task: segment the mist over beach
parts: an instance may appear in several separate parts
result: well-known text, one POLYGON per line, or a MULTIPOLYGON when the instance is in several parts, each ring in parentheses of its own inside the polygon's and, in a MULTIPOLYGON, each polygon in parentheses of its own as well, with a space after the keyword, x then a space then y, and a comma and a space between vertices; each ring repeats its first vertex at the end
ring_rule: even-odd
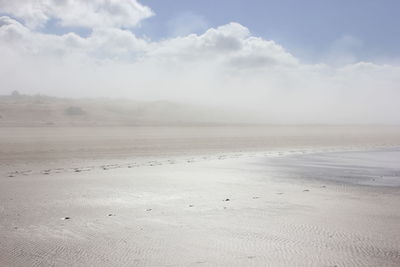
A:
POLYGON ((104 0, 82 1, 30 0, 12 1, 0 0, 0 266, 362 266, 400 266, 400 88, 400 44, 398 8, 400 4, 393 0, 356 2, 340 1, 206 1, 104 0))

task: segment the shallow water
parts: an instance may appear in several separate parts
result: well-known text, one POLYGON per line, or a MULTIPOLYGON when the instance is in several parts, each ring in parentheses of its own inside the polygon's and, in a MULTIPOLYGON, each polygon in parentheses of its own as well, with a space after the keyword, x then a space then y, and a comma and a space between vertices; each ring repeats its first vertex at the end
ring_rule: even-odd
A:
POLYGON ((390 148, 371 151, 357 151, 318 153, 313 154, 297 155, 279 158, 266 159, 263 163, 275 171, 288 176, 306 179, 325 180, 341 183, 345 183, 361 185, 375 186, 400 187, 400 148, 390 148))

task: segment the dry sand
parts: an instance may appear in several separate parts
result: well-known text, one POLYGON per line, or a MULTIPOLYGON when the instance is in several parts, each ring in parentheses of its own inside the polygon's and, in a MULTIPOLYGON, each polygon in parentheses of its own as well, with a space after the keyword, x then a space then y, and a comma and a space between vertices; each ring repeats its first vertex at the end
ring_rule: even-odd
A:
POLYGON ((396 183, 375 183, 373 179, 389 177, 396 182, 400 172, 400 165, 396 161, 400 153, 395 147, 400 145, 400 129, 395 127, 194 127, 36 128, 1 128, 0 135, 1 166, 0 187, 0 266, 189 266, 193 265, 214 266, 400 266, 400 189, 396 183), (328 151, 363 150, 364 152, 330 152, 328 151))

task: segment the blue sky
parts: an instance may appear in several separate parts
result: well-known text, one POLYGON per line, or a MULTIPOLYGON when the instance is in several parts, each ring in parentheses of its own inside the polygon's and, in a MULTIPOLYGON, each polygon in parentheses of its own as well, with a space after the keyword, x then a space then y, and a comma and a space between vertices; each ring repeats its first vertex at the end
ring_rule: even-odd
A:
POLYGON ((179 17, 186 18, 186 24, 191 24, 190 19, 197 20, 201 19, 204 23, 194 23, 193 31, 199 33, 206 28, 219 26, 233 21, 238 22, 249 28, 254 35, 278 42, 301 59, 311 61, 318 61, 323 60, 325 56, 333 47, 337 48, 337 43, 349 37, 357 42, 344 43, 342 49, 350 50, 359 60, 381 62, 393 61, 399 59, 400 51, 400 1, 392 0, 337 0, 333 1, 323 0, 282 0, 278 1, 258 0, 247 1, 241 0, 221 0, 215 1, 175 0, 171 1, 149 0, 143 0, 142 3, 152 8, 156 15, 143 21, 141 29, 135 31, 154 39, 169 38, 173 32, 171 25, 179 17))

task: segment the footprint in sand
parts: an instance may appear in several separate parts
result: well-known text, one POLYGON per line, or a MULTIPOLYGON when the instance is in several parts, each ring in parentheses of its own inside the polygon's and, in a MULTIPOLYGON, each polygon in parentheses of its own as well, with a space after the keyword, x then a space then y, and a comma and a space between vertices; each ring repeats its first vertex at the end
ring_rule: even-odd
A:
POLYGON ((309 189, 305 189, 305 190, 302 191, 304 192, 309 192, 310 190, 309 189))
POLYGON ((71 218, 67 216, 67 217, 60 218, 63 220, 70 220, 71 218))

